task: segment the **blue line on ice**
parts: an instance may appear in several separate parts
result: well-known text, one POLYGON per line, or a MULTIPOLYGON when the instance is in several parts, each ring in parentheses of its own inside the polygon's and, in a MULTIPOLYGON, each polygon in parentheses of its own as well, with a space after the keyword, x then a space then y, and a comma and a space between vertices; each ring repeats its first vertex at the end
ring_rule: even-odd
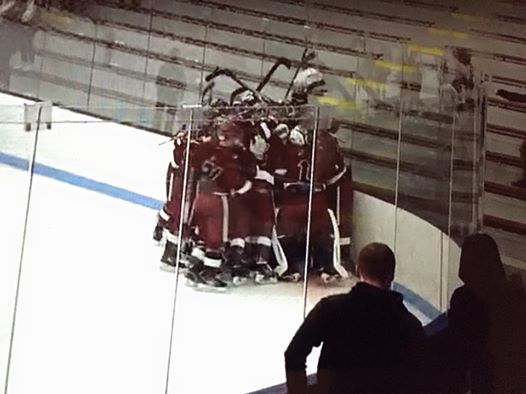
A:
MULTIPOLYGON (((96 192, 107 196, 138 205, 156 210, 162 208, 163 202, 154 198, 122 188, 85 177, 63 170, 42 164, 35 163, 34 169, 35 174, 63 182, 73 186, 96 192)), ((427 301, 420 296, 404 286, 396 283, 394 287, 398 291, 404 295, 405 301, 412 305, 428 318, 433 319, 439 315, 440 311, 427 301)), ((29 171, 30 161, 13 155, 0 152, 0 163, 25 171, 29 171)))
MULTIPOLYGON (((157 210, 161 208, 163 204, 162 201, 122 188, 101 182, 66 171, 42 164, 35 163, 34 170, 35 174, 56 180, 78 187, 95 192, 138 205, 157 210)), ((0 163, 25 171, 29 171, 29 160, 24 159, 8 154, 0 152, 0 163)))

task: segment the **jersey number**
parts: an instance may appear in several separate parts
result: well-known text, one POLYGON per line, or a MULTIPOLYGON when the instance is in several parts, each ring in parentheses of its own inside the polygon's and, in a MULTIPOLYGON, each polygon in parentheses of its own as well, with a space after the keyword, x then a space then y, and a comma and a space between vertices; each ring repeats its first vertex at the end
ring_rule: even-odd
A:
POLYGON ((207 160, 203 162, 201 169, 203 174, 209 178, 211 180, 216 180, 220 175, 223 169, 214 162, 209 160, 207 160))

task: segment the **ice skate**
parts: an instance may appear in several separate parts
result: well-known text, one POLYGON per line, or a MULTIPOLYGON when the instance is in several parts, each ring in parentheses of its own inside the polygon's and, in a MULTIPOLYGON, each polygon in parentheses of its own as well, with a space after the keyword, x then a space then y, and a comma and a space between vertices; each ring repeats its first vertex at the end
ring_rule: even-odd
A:
POLYGON ((176 263, 176 258, 178 251, 178 249, 177 245, 167 240, 163 254, 161 258, 161 262, 165 264, 170 265, 175 267, 176 263))
POLYGON ((246 266, 241 263, 242 264, 235 265, 231 270, 232 280, 232 284, 235 286, 241 286, 247 284, 251 276, 251 274, 250 270, 246 266))
MULTIPOLYGON (((175 273, 176 271, 176 262, 174 259, 173 264, 162 262, 161 260, 161 264, 160 269, 165 272, 171 273, 175 273)), ((187 266, 187 260, 184 259, 184 256, 181 256, 179 264, 179 274, 184 273, 186 273, 188 269, 187 266)))
POLYGON ((242 250, 236 248, 232 248, 224 254, 224 272, 228 273, 232 285, 237 286, 241 286, 247 283, 251 277, 251 273, 247 259, 242 250))
POLYGON ((186 264, 188 261, 188 256, 181 250, 180 252, 177 245, 167 240, 163 254, 161 258, 161 270, 172 273, 176 271, 177 258, 177 254, 180 253, 179 262, 179 270, 186 270, 186 264))
POLYGON ((319 272, 319 276, 322 283, 325 284, 334 284, 341 281, 342 280, 342 276, 337 272, 333 269, 321 269, 319 272))
POLYGON ((302 275, 298 272, 285 272, 283 275, 278 278, 280 281, 294 283, 299 283, 302 279, 302 275))
POLYGON ((199 271, 194 269, 190 269, 185 275, 187 281, 187 285, 194 288, 198 290, 217 292, 224 292, 227 288, 227 284, 220 279, 217 270, 208 267, 204 267, 199 271))
POLYGON ((257 264, 255 268, 254 281, 258 284, 274 284, 278 282, 277 276, 268 264, 257 264))
POLYGON ((158 243, 162 243, 161 242, 163 238, 163 227, 159 224, 157 224, 154 229, 153 234, 153 240, 158 243))

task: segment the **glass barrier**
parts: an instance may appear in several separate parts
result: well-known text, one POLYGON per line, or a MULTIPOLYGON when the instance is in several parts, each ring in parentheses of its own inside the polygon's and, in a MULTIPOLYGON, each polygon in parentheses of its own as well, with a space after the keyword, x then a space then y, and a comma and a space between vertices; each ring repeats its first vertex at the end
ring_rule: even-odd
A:
MULTIPOLYGON (((4 176, 14 175, 22 184, 30 179, 9 155, 30 157, 30 139, 39 136, 24 259, 9 382, 12 392, 48 391, 70 392, 78 381, 87 380, 86 387, 91 390, 124 389, 128 392, 160 391, 193 393, 220 390, 245 393, 285 381, 282 353, 307 312, 324 296, 348 291, 355 281, 353 262, 359 249, 371 241, 385 242, 395 250, 399 262, 396 279, 404 293, 412 292, 425 302, 410 306, 424 322, 445 307, 443 294, 454 285, 444 280, 451 269, 448 258, 453 258, 453 242, 447 248, 447 234, 418 211, 423 195, 430 200, 425 209, 451 209, 451 168, 439 168, 437 158, 411 146, 423 143, 414 137, 417 118, 430 115, 402 99, 380 107, 376 101, 340 121, 334 114, 339 109, 307 105, 195 106, 180 107, 168 133, 161 135, 82 114, 86 111, 53 107, 53 118, 36 131, 22 132, 22 107, 3 107, 5 123, 1 141, 4 176), (433 183, 441 173, 448 187, 444 203, 433 183), (247 366, 221 362, 227 353, 230 360, 253 360, 247 366), (418 189, 405 180, 408 175, 421 177, 418 189), (415 228, 427 241, 415 246, 415 228), (436 250, 436 260, 425 257, 422 250, 436 250), (396 143, 382 146, 380 134, 396 143), (412 164, 438 176, 416 171, 412 164), (429 191, 418 195, 429 181, 429 191), (198 378, 207 370, 207 380, 198 378)), ((18 211, 10 208, 9 230, 23 226, 25 207, 17 190, 18 211)), ((15 291, 17 260, 6 268, 7 291, 15 291)), ((6 250, 8 260, 20 250, 21 234, 6 250)), ((132 125, 142 121, 130 115, 121 120, 132 125)), ((315 371, 316 351, 309 361, 309 372, 315 371)), ((9 314, 14 301, 10 297, 2 313, 9 314)))
POLYGON ((397 274, 397 282, 410 289, 428 302, 429 306, 423 315, 429 319, 434 317, 432 312, 442 310, 443 271, 443 260, 442 245, 448 241, 442 236, 448 225, 449 203, 449 185, 451 140, 453 125, 452 116, 442 109, 439 92, 440 60, 420 52, 408 45, 405 49, 401 80, 402 94, 400 104, 400 128, 397 193, 396 232, 396 245, 398 261, 397 274), (422 240, 415 242, 415 234, 422 234, 422 240))
POLYGON ((452 116, 435 110, 428 110, 424 103, 414 103, 410 100, 401 102, 401 128, 398 170, 396 227, 396 249, 398 261, 396 281, 426 301, 427 306, 423 314, 430 320, 447 307, 442 297, 446 288, 444 267, 447 263, 447 254, 444 254, 443 245, 447 244, 449 239, 447 233, 450 204, 450 184, 449 179, 451 168, 450 152, 453 129, 452 116), (436 134, 438 141, 432 141, 429 137, 436 134), (415 242, 416 233, 419 241, 415 242), (418 131, 420 136, 414 135, 418 131))
POLYGON ((186 103, 197 103, 206 85, 205 73, 209 73, 212 69, 205 69, 205 54, 209 44, 211 19, 212 11, 209 7, 185 2, 178 2, 157 0, 152 2, 152 27, 149 48, 150 57, 148 63, 147 74, 152 77, 152 82, 146 85, 145 101, 154 103, 156 108, 153 114, 147 114, 147 125, 157 131, 173 133, 177 130, 172 126, 177 119, 176 109, 186 103))
MULTIPOLYGON (((81 17, 53 9, 39 13, 42 23, 34 28, 34 69, 19 67, 24 47, 1 50, 10 63, 2 75, 3 86, 15 93, 53 100, 60 105, 38 133, 32 129, 24 133, 22 100, 2 95, 0 153, 3 184, 21 184, 3 194, 8 222, 2 227, 9 246, 1 251, 8 264, 1 270, 7 300, 1 306, 2 321, 11 321, 24 223, 29 179, 34 179, 26 244, 9 392, 72 392, 80 380, 91 391, 197 393, 217 391, 246 392, 284 382, 283 352, 307 312, 325 295, 348 291, 355 281, 354 266, 358 251, 372 240, 386 243, 397 253, 397 289, 419 301, 411 307, 424 322, 445 308, 456 283, 459 244, 465 235, 480 229, 485 112, 484 93, 459 82, 455 62, 434 49, 371 36, 351 27, 345 15, 346 30, 329 33, 319 27, 329 13, 324 7, 308 10, 293 3, 282 7, 288 18, 244 12, 235 4, 156 0, 124 6, 112 1, 98 2, 81 17), (28 172, 37 138, 35 178, 28 172), (306 85, 322 77, 324 84, 306 85), (240 364, 223 362, 226 355, 240 364), (415 243, 415 232, 426 240, 415 243)), ((10 325, 2 325, 0 356, 7 360, 10 325)), ((18 29, 7 24, 1 34, 13 34, 18 29)), ((316 353, 308 362, 309 372, 315 371, 316 353)))
POLYGON ((309 211, 313 206, 311 173, 312 169, 310 136, 315 128, 315 110, 311 107, 257 109, 244 107, 195 109, 184 111, 190 117, 185 131, 175 137, 174 154, 179 157, 178 170, 174 175, 174 185, 181 181, 184 186, 173 193, 181 194, 172 208, 165 206, 175 220, 168 231, 165 253, 171 253, 176 290, 168 392, 199 393, 213 391, 249 392, 283 382, 285 378, 283 364, 272 360, 282 360, 284 350, 302 319, 305 288, 303 283, 309 260, 309 211), (247 364, 223 363, 227 353, 229 360, 251 360, 247 364), (202 371, 206 371, 207 379, 200 379, 202 371))
MULTIPOLYGON (((38 137, 38 147, 33 168, 33 181, 25 244, 13 349, 9 372, 9 393, 91 391, 164 392, 166 376, 166 358, 169 341, 173 293, 172 280, 158 271, 158 249, 150 239, 155 213, 164 199, 164 181, 167 156, 170 152, 167 138, 72 111, 54 107, 50 131, 45 127, 24 133, 22 125, 4 130, 1 137, 2 155, 5 150, 21 161, 28 161, 25 144, 32 144, 29 140, 38 137)), ((16 195, 2 193, 3 198, 13 199, 7 224, 12 227, 11 246, 2 243, 2 253, 14 253, 21 236, 24 213, 23 206, 27 189, 27 176, 23 171, 6 168, 2 163, 2 175, 11 175, 8 185, 21 185, 16 195)), ((2 279, 11 282, 1 290, 12 292, 15 279, 10 271, 2 279)), ((5 320, 2 307, 2 364, 4 359, 5 320)), ((2 264, 2 270, 19 263, 16 256, 2 264)), ((24 109, 19 106, 11 117, 19 118, 24 109)), ((9 293, 8 302, 11 310, 13 296, 9 293)))
POLYGON ((463 48, 448 48, 442 60, 442 67, 444 71, 444 93, 453 91, 454 121, 452 135, 452 142, 450 182, 450 207, 448 229, 450 240, 448 247, 448 266, 446 271, 448 288, 446 294, 450 297, 455 288, 459 286, 458 267, 460 252, 459 248, 466 236, 482 230, 483 218, 483 207, 482 200, 484 192, 485 144, 484 138, 485 134, 487 107, 486 94, 483 84, 485 78, 483 74, 475 72, 471 63, 471 57, 463 48))
POLYGON ((154 35, 151 11, 147 5, 136 9, 120 2, 105 1, 95 3, 88 8, 90 19, 95 23, 95 28, 93 62, 88 102, 88 111, 110 119, 140 119, 145 127, 152 116, 152 111, 142 111, 141 107, 152 108, 156 102, 145 99, 147 87, 155 82, 155 76, 149 74, 151 58, 150 46, 154 35))
POLYGON ((0 301, 0 381, 3 386, 7 377, 9 366, 11 343, 13 332, 13 313, 18 304, 18 284, 19 272, 24 255, 24 243, 27 226, 26 222, 29 205, 29 197, 33 180, 32 171, 35 167, 35 156, 37 145, 37 135, 34 130, 36 122, 27 127, 24 121, 24 107, 16 100, 2 93, 0 97, 1 103, 0 112, 0 207, 2 220, 0 226, 0 301))

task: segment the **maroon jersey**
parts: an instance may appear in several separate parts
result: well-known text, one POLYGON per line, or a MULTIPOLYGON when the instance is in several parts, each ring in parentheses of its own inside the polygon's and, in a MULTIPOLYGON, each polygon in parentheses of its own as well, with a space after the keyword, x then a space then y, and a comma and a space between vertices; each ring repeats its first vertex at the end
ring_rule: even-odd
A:
MULTIPOLYGON (((331 135, 324 133, 320 133, 316 144, 314 176, 314 186, 318 189, 322 189, 336 181, 342 176, 345 171, 344 161, 339 149, 336 139, 331 135)), ((312 145, 298 146, 287 142, 281 155, 282 161, 279 168, 276 172, 280 177, 285 187, 291 184, 310 183, 312 167, 312 145)))
POLYGON ((198 171, 200 190, 205 192, 220 193, 230 193, 246 186, 248 180, 252 179, 256 173, 256 161, 254 156, 243 146, 222 146, 216 139, 202 144, 193 151, 191 155, 191 165, 198 171))
POLYGON ((335 137, 328 133, 319 133, 318 135, 317 142, 315 171, 315 183, 322 183, 328 186, 338 181, 342 177, 346 170, 343 157, 340 151, 337 140, 335 137))
POLYGON ((184 164, 184 159, 186 147, 186 138, 184 137, 179 137, 174 139, 173 159, 172 164, 174 167, 178 167, 184 164))
POLYGON ((280 176, 284 183, 303 182, 307 183, 309 182, 311 167, 311 147, 307 145, 299 146, 289 143, 283 145, 283 157, 279 168, 275 171, 280 176))
POLYGON ((268 148, 264 153, 257 158, 257 172, 254 181, 254 186, 258 188, 271 188, 275 185, 274 178, 274 174, 277 169, 280 168, 280 164, 282 160, 282 156, 284 152, 284 144, 277 136, 273 135, 267 142, 268 148))

